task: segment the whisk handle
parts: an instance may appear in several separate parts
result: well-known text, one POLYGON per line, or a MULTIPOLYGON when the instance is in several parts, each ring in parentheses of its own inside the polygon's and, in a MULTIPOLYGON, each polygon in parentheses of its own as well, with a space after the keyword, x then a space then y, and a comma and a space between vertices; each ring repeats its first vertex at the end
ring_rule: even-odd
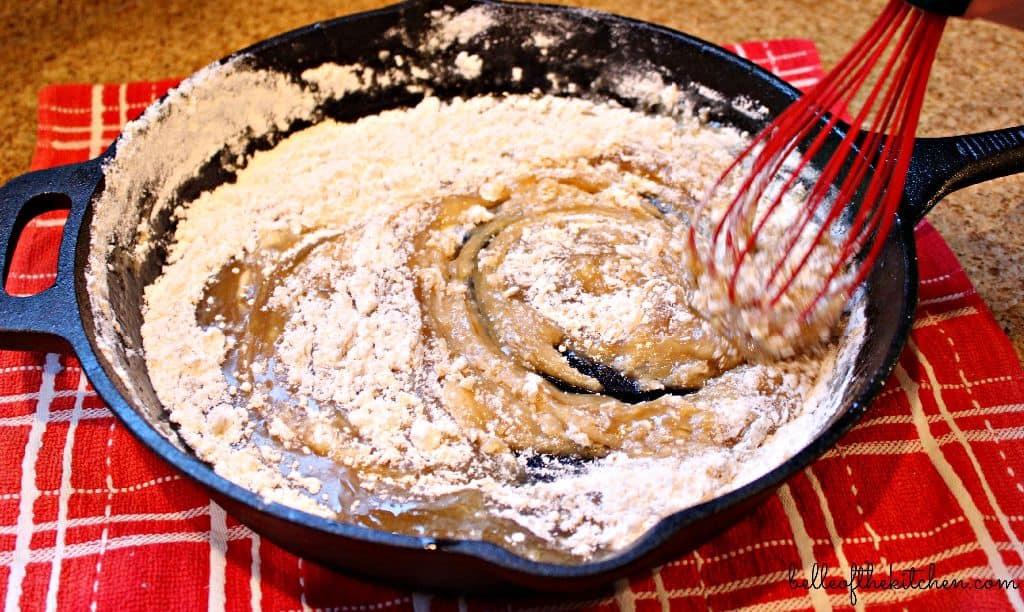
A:
POLYGON ((962 16, 967 10, 970 0, 906 0, 909 4, 930 12, 951 16, 962 16))
POLYGON ((1024 172, 1024 125, 1010 128, 974 134, 939 138, 920 138, 915 143, 904 189, 904 198, 900 213, 903 218, 916 223, 940 200, 950 193, 977 183, 1017 173, 1024 172))

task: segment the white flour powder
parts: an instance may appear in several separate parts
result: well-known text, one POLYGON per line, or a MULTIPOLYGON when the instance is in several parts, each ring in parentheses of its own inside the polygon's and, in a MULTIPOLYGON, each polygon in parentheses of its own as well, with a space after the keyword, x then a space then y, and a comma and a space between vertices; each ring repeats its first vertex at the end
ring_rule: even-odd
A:
MULTIPOLYGON (((563 225, 527 229, 485 280, 560 330, 584 352, 625 344, 659 320, 669 330, 684 324, 696 343, 707 340, 686 314, 685 293, 662 276, 635 277, 630 268, 682 257, 680 214, 693 204, 746 141, 743 134, 702 124, 675 85, 648 71, 622 77, 619 93, 665 114, 656 116, 580 99, 530 96, 441 101, 429 96, 414 108, 386 112, 347 124, 324 121, 244 160, 236 179, 175 210, 177 226, 162 275, 146 289, 142 347, 128 344, 111 314, 105 244, 131 244, 139 259, 151 250, 149 219, 137 229, 118 225, 133 202, 150 197, 163 204, 192 171, 222 148, 310 116, 317 104, 361 90, 397 85, 423 92, 434 65, 417 66, 401 55, 385 55, 389 68, 326 64, 303 72, 304 87, 278 75, 230 65, 202 72, 125 132, 92 231, 97 242, 87 278, 100 327, 100 345, 116 368, 143 351, 152 384, 183 439, 221 475, 274 501, 341 520, 418 535, 489 539, 530 558, 568 562, 598 558, 627 546, 663 517, 753 480, 806 444, 834 414, 829 390, 849 378, 856 341, 787 362, 736 365, 738 357, 723 344, 692 362, 684 372, 709 381, 692 395, 667 394, 643 404, 562 391, 515 359, 527 342, 495 343, 486 324, 462 348, 482 338, 510 358, 510 366, 460 353, 452 336, 439 332, 435 305, 475 290, 452 271, 463 244, 520 213, 511 206, 518 194, 570 194, 563 225), (662 229, 604 253, 591 248, 620 212, 662 229), (209 126, 192 134, 189 156, 178 155, 182 125, 209 126), (255 110, 241 116, 227 99, 244 94, 255 110), (441 267, 422 266, 427 250, 445 258, 441 267), (457 200, 447 224, 432 229, 453 197, 457 200), (552 274, 590 256, 597 264, 552 274)), ((484 6, 461 14, 438 13, 427 47, 441 51, 485 33, 493 21, 484 6)), ((469 80, 486 68, 479 56, 463 51, 444 69, 469 80)), ((684 378, 676 371, 652 375, 642 389, 658 391, 684 378)), ((546 53, 560 42, 555 32, 538 32, 530 44, 546 53)), ((486 240, 479 244, 481 263, 498 256, 486 240)), ((863 331, 854 316, 846 335, 863 331)), ((629 375, 631 364, 608 363, 629 375)))
MULTIPOLYGON (((367 493, 355 496, 357 508, 386 500, 429 500, 470 491, 483 496, 482 507, 505 520, 504 543, 531 552, 522 539, 583 558, 625 546, 663 516, 724 491, 774 429, 799 414, 819 367, 816 359, 737 368, 711 381, 705 390, 684 398, 664 397, 665 406, 695 406, 708 430, 669 449, 609 448, 581 467, 561 471, 556 479, 522 480, 532 454, 512 452, 500 434, 466 428, 452 411, 451 380, 469 389, 482 374, 467 373, 464 358, 423 337, 423 314, 416 294, 417 268, 410 263, 415 235, 425 231, 444 195, 501 193, 526 176, 588 173, 609 182, 604 190, 628 208, 634 193, 653 187, 618 165, 584 161, 623 157, 662 168, 664 182, 698 194, 743 141, 735 131, 702 127, 694 117, 655 117, 575 99, 515 97, 441 101, 429 98, 413 109, 387 112, 349 124, 325 122, 288 138, 270 151, 256 154, 236 181, 205 194, 182 212, 163 275, 146 289, 145 348, 152 382, 187 442, 221 474, 272 499, 324 514, 356 515, 339 498, 322 498, 323 474, 305 473, 301 465, 282 468, 282 449, 328 457, 352 470, 367 493), (225 327, 197 321, 213 277, 282 243, 318 246, 275 287, 265 307, 288 318, 274 341, 273 358, 224 365, 235 344, 253 342, 225 327), (260 375, 273 368, 294 400, 279 417, 265 407, 274 400, 260 375)), ((576 317, 584 328, 607 329, 608 340, 622 340, 624 322, 587 306, 587 300, 569 295, 565 317, 576 317)), ((495 215, 478 205, 460 222, 467 231, 495 215)), ((559 306, 548 287, 537 299, 541 312, 559 306)), ((630 321, 642 315, 642 302, 623 305, 630 321)), ((287 250, 268 258, 270 268, 289 258, 287 250)), ((620 292, 627 303, 637 291, 624 285, 620 292)), ((544 280, 534 272, 532 287, 544 280)), ((543 247, 536 263, 544 266, 543 247)))

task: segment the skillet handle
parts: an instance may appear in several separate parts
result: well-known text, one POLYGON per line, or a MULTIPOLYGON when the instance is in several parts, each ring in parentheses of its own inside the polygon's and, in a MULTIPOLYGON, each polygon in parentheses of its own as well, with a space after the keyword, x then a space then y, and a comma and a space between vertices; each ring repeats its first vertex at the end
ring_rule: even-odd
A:
POLYGON ((912 158, 904 189, 904 199, 900 211, 902 217, 911 221, 913 226, 940 200, 950 193, 977 183, 1017 173, 1024 172, 1024 125, 975 134, 938 138, 922 138, 915 141, 912 158))
POLYGON ((16 177, 0 188, 0 270, 3 274, 0 281, 6 282, 17 238, 28 221, 39 213, 70 207, 59 247, 56 279, 52 286, 36 294, 28 296, 11 295, 0 284, 0 348, 35 350, 60 350, 68 347, 61 340, 71 341, 81 327, 75 293, 73 273, 78 236, 87 207, 102 178, 101 157, 90 161, 42 170, 16 177))

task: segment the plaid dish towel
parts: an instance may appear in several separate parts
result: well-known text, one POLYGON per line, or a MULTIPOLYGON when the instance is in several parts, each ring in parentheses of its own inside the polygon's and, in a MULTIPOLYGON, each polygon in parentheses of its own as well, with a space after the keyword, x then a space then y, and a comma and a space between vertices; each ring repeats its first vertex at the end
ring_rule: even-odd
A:
MULTIPOLYGON (((1024 580, 1024 376, 1010 344, 941 237, 925 222, 917 228, 921 268, 921 301, 911 338, 894 374, 861 423, 820 460, 790 480, 758 510, 694 552, 585 601, 541 596, 503 602, 439 597, 390 589, 353 580, 286 553, 235 521, 203 493, 134 440, 96 397, 71 354, 0 351, 0 595, 7 609, 214 609, 447 610, 587 608, 604 610, 906 608, 1024 609, 1022 594, 1007 580, 1024 580), (846 581, 852 574, 861 579, 853 599, 846 581)), ((55 85, 40 91, 36 168, 84 160, 100 153, 121 128, 175 81, 101 85, 55 85)), ((32 293, 51 284, 63 215, 49 212, 28 224, 12 262, 8 289, 14 293, 32 293)), ((803 88, 823 76, 815 45, 802 39, 739 44, 731 48, 803 88)))

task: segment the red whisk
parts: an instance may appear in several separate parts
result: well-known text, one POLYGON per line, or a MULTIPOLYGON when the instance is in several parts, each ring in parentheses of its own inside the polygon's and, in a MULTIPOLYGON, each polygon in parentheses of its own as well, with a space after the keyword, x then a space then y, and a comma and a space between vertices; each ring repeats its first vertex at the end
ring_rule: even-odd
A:
POLYGON ((690 228, 689 244, 705 308, 733 332, 747 334, 748 346, 756 353, 786 354, 796 349, 794 342, 826 333, 850 294, 867 276, 894 221, 901 198, 929 73, 948 15, 961 15, 968 1, 890 0, 876 22, 824 79, 775 118, 721 176, 697 210, 690 228), (849 108, 851 121, 839 145, 829 136, 849 108))

